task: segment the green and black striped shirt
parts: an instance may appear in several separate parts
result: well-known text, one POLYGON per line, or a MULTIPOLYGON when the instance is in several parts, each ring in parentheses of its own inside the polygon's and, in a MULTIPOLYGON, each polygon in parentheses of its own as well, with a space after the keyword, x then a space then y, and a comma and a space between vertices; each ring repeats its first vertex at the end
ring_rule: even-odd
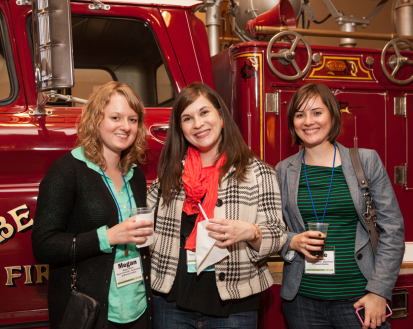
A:
MULTIPOLYGON (((354 251, 358 218, 341 166, 337 166, 334 171, 334 176, 329 200, 324 220, 329 225, 326 243, 326 247, 335 247, 335 275, 308 275, 304 274, 298 292, 301 295, 311 298, 325 300, 339 300, 364 295, 367 281, 362 274, 354 258, 354 251)), ((331 178, 332 168, 307 165, 307 176, 312 196, 319 221, 321 222, 326 202, 331 178)), ((297 204, 306 227, 308 230, 308 223, 317 221, 310 198, 305 177, 304 165, 302 165, 299 186, 297 204)))

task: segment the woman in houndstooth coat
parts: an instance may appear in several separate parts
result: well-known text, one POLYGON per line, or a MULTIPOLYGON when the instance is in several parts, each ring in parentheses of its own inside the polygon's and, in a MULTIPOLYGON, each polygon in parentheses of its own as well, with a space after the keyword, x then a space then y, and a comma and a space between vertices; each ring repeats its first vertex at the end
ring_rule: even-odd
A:
POLYGON ((274 283, 265 258, 279 251, 286 241, 285 226, 282 219, 281 200, 274 170, 257 158, 247 146, 229 112, 219 95, 209 87, 200 83, 195 83, 182 90, 175 102, 172 110, 166 142, 161 154, 158 169, 158 178, 148 190, 147 204, 154 209, 158 203, 154 243, 151 250, 152 260, 151 272, 155 311, 154 328, 195 328, 201 322, 203 328, 257 328, 258 293, 270 287, 274 283), (216 240, 215 246, 228 249, 229 255, 197 275, 193 262, 196 245, 197 224, 205 219, 197 205, 201 203, 210 223, 206 226, 210 237, 216 240))

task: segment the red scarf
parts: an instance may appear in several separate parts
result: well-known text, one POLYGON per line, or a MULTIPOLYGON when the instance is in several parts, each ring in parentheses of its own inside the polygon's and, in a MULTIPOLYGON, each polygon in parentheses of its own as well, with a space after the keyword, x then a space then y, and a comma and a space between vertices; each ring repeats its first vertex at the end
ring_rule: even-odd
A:
POLYGON ((205 196, 202 206, 208 218, 214 218, 214 210, 218 197, 218 184, 220 172, 219 168, 225 164, 226 160, 226 154, 224 153, 215 165, 203 168, 201 158, 198 150, 192 147, 188 147, 184 168, 184 172, 182 177, 184 190, 186 194, 186 198, 184 202, 183 211, 188 215, 199 214, 194 227, 185 245, 185 249, 192 250, 196 249, 197 223, 205 220, 204 216, 200 212, 198 204, 201 203, 201 199, 205 196))

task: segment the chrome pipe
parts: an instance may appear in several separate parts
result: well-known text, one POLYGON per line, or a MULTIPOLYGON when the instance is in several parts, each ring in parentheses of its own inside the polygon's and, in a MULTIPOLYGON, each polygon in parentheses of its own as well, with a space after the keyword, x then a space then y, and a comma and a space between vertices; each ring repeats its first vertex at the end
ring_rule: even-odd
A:
POLYGON ((214 4, 206 9, 206 24, 208 36, 208 41, 210 52, 211 57, 219 53, 220 49, 219 44, 220 46, 219 40, 220 18, 220 10, 223 0, 216 0, 214 4))
MULTIPOLYGON (((340 38, 339 43, 340 46, 345 47, 354 47, 358 44, 357 43, 356 39, 352 38, 340 38)), ((347 32, 356 32, 356 24, 352 23, 343 23, 345 24, 340 25, 340 31, 347 32)))

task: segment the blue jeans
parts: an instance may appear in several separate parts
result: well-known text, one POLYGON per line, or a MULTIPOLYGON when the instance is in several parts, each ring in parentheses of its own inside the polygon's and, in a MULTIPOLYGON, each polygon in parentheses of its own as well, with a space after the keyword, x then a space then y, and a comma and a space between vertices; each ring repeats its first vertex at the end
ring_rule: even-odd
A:
MULTIPOLYGON (((361 296, 344 300, 334 301, 328 301, 312 299, 302 296, 298 295, 291 301, 284 300, 283 306, 289 329, 360 329, 361 325, 357 318, 353 304, 364 296, 361 296)), ((386 329, 390 328, 390 324, 386 321, 382 326, 377 328, 386 329)))
POLYGON ((208 316, 198 312, 182 309, 177 307, 175 302, 168 302, 161 297, 154 295, 154 329, 184 329, 188 328, 205 329, 257 329, 257 311, 246 312, 231 314, 228 318, 224 317, 220 317, 208 316))

